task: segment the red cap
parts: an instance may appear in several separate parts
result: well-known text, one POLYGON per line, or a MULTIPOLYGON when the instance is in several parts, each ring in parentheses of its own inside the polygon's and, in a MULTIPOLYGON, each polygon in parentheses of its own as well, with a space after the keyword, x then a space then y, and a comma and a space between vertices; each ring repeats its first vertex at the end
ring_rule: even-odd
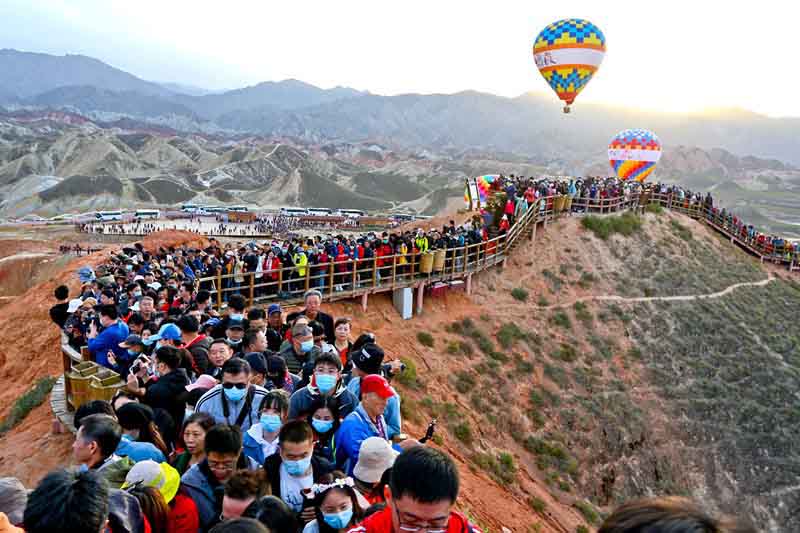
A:
POLYGON ((394 396, 394 392, 391 388, 386 379, 379 375, 373 374, 361 378, 360 386, 362 394, 371 393, 377 393, 382 399, 387 399, 394 396))

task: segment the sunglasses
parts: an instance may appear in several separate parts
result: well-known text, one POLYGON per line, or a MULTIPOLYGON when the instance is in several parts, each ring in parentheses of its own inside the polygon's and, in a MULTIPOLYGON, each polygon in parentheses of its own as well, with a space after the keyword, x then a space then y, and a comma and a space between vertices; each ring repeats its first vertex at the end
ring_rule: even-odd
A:
POLYGON ((223 383, 222 385, 224 389, 231 389, 235 387, 235 388, 240 389, 244 389, 249 385, 245 383, 223 383))

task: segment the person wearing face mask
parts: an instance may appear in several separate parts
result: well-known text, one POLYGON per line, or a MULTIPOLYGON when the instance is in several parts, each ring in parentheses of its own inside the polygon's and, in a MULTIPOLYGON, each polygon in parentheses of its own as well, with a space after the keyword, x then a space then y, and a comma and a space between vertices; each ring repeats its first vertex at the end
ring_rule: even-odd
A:
POLYGON ((119 344, 119 347, 125 349, 128 355, 123 359, 117 359, 113 354, 113 352, 109 352, 108 357, 112 369, 119 373, 121 376, 126 377, 129 372, 130 366, 136 358, 140 356, 144 351, 145 346, 140 336, 135 334, 130 334, 123 342, 119 344))
POLYGON ((284 347, 279 354, 285 360, 290 373, 299 374, 303 367, 309 360, 308 354, 314 347, 313 330, 306 324, 295 324, 291 330, 291 342, 284 347))
POLYGON ((335 441, 334 436, 340 424, 340 415, 338 399, 331 396, 320 396, 313 401, 304 419, 311 425, 315 435, 314 455, 318 456, 332 463, 336 462, 334 453, 335 441))
POLYGON ((337 355, 330 353, 321 353, 315 359, 313 365, 313 373, 309 384, 293 393, 290 400, 289 413, 289 418, 294 419, 308 412, 314 400, 322 396, 334 397, 338 400, 340 416, 345 417, 353 411, 358 404, 358 399, 344 385, 341 378, 342 365, 337 355))
POLYGON ((259 424, 254 424, 244 435, 243 443, 245 455, 262 465, 268 456, 278 452, 279 442, 279 431, 287 420, 288 408, 288 398, 285 392, 278 390, 268 392, 261 405, 259 424))
POLYGON ((130 402, 121 406, 117 411, 118 421, 123 430, 122 437, 115 451, 116 456, 128 457, 135 462, 150 460, 160 463, 165 462, 169 450, 155 423, 152 409, 147 406, 137 402, 130 402))
POLYGON ((243 342, 245 331, 243 320, 233 319, 228 322, 227 328, 225 333, 225 337, 235 356, 241 356, 244 347, 243 342))
POLYGON ((250 384, 251 367, 244 359, 234 357, 225 362, 222 368, 222 383, 212 388, 198 400, 195 411, 208 413, 219 423, 235 425, 241 428, 243 432, 247 432, 254 424, 259 424, 261 404, 268 391, 262 387, 250 384))
POLYGON ((293 420, 284 424, 279 433, 279 453, 267 457, 263 466, 275 495, 288 504, 299 517, 302 523, 308 523, 316 517, 312 503, 312 486, 316 483, 320 483, 324 476, 330 474, 333 468, 330 463, 313 455, 313 429, 303 420, 293 420))
POLYGON ((359 502, 352 478, 345 478, 340 475, 337 479, 332 476, 323 483, 313 486, 315 519, 308 523, 302 533, 344 533, 357 524, 363 519, 363 510, 359 502))
POLYGON ((214 338, 221 338, 225 337, 230 321, 238 321, 242 323, 243 329, 247 329, 246 317, 245 316, 246 300, 244 296, 240 294, 232 294, 228 300, 228 312, 213 329, 211 336, 214 338))

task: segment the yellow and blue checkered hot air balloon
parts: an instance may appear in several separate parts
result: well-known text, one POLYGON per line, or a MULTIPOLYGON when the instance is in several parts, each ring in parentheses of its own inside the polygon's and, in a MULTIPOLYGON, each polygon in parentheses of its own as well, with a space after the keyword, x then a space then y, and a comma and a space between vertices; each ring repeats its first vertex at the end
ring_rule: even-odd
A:
POLYGON ((564 112, 569 113, 571 105, 577 96, 590 80, 599 67, 604 57, 606 48, 605 37, 598 27, 586 20, 573 18, 557 21, 544 28, 536 38, 533 47, 533 54, 536 65, 542 75, 561 100, 565 102, 564 112))

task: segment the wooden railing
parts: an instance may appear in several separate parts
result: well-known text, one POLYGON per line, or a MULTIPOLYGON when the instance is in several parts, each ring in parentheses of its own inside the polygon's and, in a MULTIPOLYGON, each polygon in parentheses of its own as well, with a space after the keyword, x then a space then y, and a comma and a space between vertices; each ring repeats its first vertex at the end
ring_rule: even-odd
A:
POLYGON ((278 301, 290 304, 300 302, 304 293, 311 289, 318 289, 327 301, 351 298, 367 293, 379 292, 462 278, 504 262, 510 251, 520 244, 522 237, 533 236, 536 226, 572 212, 604 214, 639 209, 653 203, 704 222, 763 260, 786 263, 791 270, 798 269, 800 261, 795 253, 788 248, 773 251, 772 246, 752 241, 736 233, 727 221, 702 205, 680 202, 673 194, 647 193, 593 199, 581 197, 555 196, 538 199, 513 225, 507 233, 482 242, 438 251, 440 257, 436 269, 428 273, 421 273, 422 253, 409 253, 340 262, 333 260, 323 265, 289 266, 266 272, 242 272, 238 274, 221 274, 197 279, 198 286, 211 292, 218 307, 223 307, 230 295, 238 293, 244 295, 250 305, 278 301))

